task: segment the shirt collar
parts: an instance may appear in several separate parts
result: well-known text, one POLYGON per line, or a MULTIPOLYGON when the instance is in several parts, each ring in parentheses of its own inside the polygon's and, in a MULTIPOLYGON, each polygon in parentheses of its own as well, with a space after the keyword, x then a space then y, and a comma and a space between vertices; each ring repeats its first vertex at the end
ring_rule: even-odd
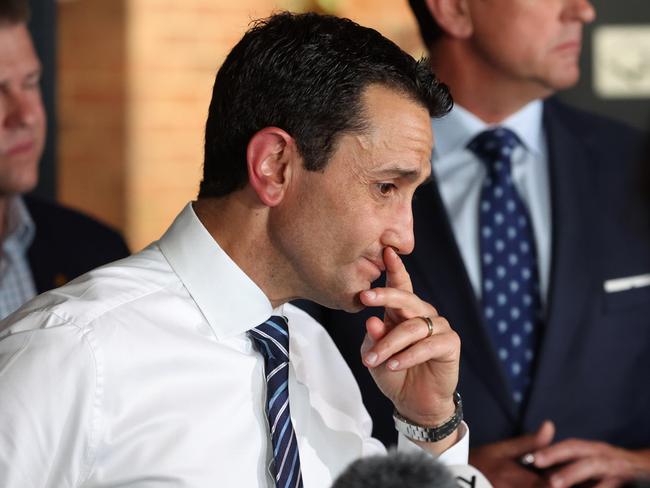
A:
MULTIPOLYGON (((177 217, 171 226, 158 242, 159 246, 163 254, 188 291, 219 340, 241 334, 262 323, 272 315, 272 305, 264 293, 223 250, 203 225, 189 203, 177 217)), ((282 306, 275 311, 282 312, 282 306)))
POLYGON ((16 195, 7 202, 6 227, 7 231, 3 240, 2 245, 3 249, 8 253, 13 253, 18 252, 25 253, 33 241, 35 234, 35 225, 22 198, 16 195))
MULTIPOLYGON (((439 119, 431 119, 436 143, 434 154, 434 159, 441 159, 453 152, 464 150, 468 143, 479 133, 491 127, 473 114, 459 105, 455 105, 451 112, 446 116, 439 119)), ((543 105, 541 100, 535 100, 507 118, 499 125, 509 128, 517 134, 526 148, 528 150, 538 154, 542 152, 543 136, 542 114, 543 105)))

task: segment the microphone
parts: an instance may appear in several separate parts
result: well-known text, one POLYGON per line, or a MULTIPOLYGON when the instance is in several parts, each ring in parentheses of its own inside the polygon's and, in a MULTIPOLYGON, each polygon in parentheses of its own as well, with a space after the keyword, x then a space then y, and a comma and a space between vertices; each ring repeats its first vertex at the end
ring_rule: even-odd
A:
POLYGON ((393 451, 389 451, 387 455, 371 456, 359 459, 352 463, 334 482, 332 488, 456 488, 460 487, 452 473, 442 464, 423 452, 416 452, 408 453, 393 451))

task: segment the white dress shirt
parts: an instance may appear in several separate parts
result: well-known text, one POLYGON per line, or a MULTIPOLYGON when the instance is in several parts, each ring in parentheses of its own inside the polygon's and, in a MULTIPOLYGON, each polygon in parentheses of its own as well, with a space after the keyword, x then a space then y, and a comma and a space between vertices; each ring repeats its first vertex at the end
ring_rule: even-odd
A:
MULTIPOLYGON (((481 297, 481 286, 478 224, 480 191, 486 174, 485 166, 472 151, 467 149, 467 144, 477 135, 490 127, 480 119, 457 104, 448 116, 431 120, 436 142, 432 160, 433 171, 476 297, 481 297)), ((551 236, 551 215, 548 158, 548 150, 542 122, 543 103, 539 100, 532 102, 499 124, 510 129, 518 135, 523 144, 514 151, 512 157, 512 177, 518 192, 530 213, 536 244, 542 304, 546 303, 550 270, 551 236)))
MULTIPOLYGON (((41 295, 0 324, 0 396, 0 486, 7 488, 57 487, 274 487, 269 470, 272 452, 264 406, 266 384, 262 356, 256 352, 245 332, 265 321, 274 312, 268 298, 221 249, 188 205, 161 239, 138 254, 90 272, 63 287, 41 295)), ((380 442, 370 437, 371 422, 352 374, 325 330, 304 312, 288 304, 275 311, 288 317, 290 334, 290 408, 298 442, 305 487, 327 487, 350 462, 361 456, 385 452, 380 442)), ((439 458, 452 465, 467 463, 468 433, 464 425, 462 439, 439 458)), ((418 448, 402 437, 401 447, 418 448)))

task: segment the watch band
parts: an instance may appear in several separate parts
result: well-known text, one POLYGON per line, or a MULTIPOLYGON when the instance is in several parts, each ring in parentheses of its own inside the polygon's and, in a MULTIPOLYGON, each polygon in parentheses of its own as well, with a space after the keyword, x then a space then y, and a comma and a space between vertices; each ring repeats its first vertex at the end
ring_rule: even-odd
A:
POLYGON ((463 419, 462 402, 460 394, 455 391, 454 396, 455 412, 449 419, 439 426, 435 427, 428 427, 417 424, 404 417, 395 409, 393 415, 396 430, 412 440, 430 442, 437 442, 451 435, 458 427, 463 419))

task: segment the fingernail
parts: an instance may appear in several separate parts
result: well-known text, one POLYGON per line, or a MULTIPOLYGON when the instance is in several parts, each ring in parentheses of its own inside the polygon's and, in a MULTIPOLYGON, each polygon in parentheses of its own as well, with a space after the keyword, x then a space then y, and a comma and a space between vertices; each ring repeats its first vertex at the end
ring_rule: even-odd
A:
POLYGON ((389 369, 394 370, 398 368, 399 366, 399 361, 392 359, 394 360, 389 361, 387 366, 388 366, 389 369))
POLYGON ((550 482, 553 488, 562 488, 563 484, 563 479, 556 475, 550 478, 550 482))
POLYGON ((365 296, 369 299, 374 300, 376 297, 376 292, 371 290, 369 290, 365 292, 365 296))
POLYGON ((366 363, 372 366, 376 364, 377 358, 378 357, 376 353, 372 352, 368 354, 367 354, 365 358, 366 363))

